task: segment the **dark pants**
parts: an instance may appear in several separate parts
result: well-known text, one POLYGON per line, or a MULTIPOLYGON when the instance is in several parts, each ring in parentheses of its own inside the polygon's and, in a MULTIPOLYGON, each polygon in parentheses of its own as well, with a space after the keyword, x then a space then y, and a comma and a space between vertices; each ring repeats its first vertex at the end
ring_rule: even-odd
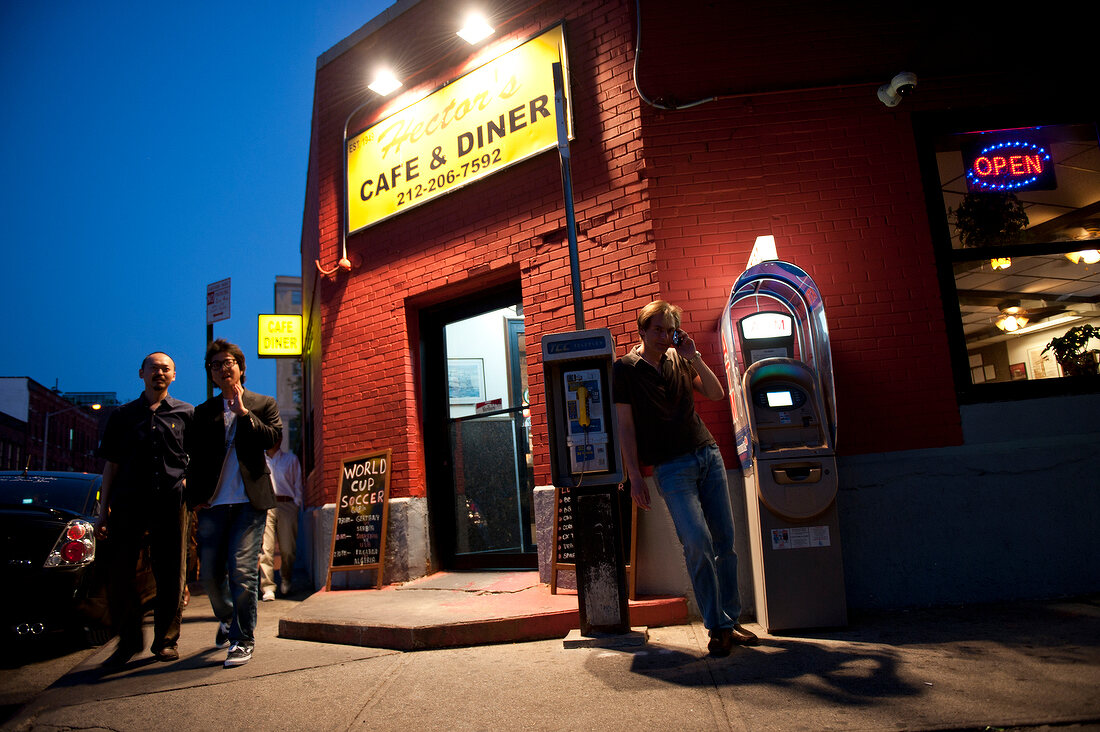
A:
POLYGON ((120 646, 134 650, 143 648, 142 626, 143 612, 141 597, 144 582, 139 582, 138 562, 141 551, 147 540, 150 549, 152 573, 156 588, 154 604, 154 633, 151 647, 154 652, 176 645, 180 634, 183 580, 185 565, 185 509, 175 501, 169 500, 158 506, 151 506, 140 512, 113 509, 107 524, 108 532, 106 545, 109 569, 108 580, 108 600, 113 629, 120 639, 120 646))

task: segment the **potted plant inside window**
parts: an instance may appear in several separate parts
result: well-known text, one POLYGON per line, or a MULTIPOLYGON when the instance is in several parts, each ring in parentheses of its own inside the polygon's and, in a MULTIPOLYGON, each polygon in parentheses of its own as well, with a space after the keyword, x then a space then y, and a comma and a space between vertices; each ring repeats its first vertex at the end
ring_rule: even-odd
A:
POLYGON ((967 248, 1015 243, 1019 241, 1021 232, 1028 226, 1029 220, 1023 204, 1012 193, 1002 192, 973 192, 966 195, 957 209, 948 209, 949 218, 958 232, 961 245, 967 248))
POLYGON ((1087 348, 1090 340, 1094 338, 1100 338, 1100 329, 1089 324, 1072 327, 1061 336, 1053 338, 1042 351, 1042 355, 1051 351, 1067 376, 1091 374, 1098 374, 1100 350, 1087 348))

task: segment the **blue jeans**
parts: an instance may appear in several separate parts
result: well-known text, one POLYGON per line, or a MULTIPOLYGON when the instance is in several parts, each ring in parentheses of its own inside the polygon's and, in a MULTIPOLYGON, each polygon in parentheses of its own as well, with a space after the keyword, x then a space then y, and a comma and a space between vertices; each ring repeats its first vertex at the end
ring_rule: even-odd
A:
POLYGON ((711 630, 733 627, 737 623, 741 608, 738 586, 737 557, 734 550, 734 530, 732 510, 724 463, 717 445, 710 445, 672 459, 654 467, 654 474, 661 494, 666 503, 681 543, 694 594, 706 627, 711 630))
POLYGON ((253 643, 256 623, 259 581, 258 560, 267 512, 254 509, 250 503, 211 506, 198 511, 198 534, 200 565, 200 576, 214 613, 219 620, 230 624, 229 641, 253 643))

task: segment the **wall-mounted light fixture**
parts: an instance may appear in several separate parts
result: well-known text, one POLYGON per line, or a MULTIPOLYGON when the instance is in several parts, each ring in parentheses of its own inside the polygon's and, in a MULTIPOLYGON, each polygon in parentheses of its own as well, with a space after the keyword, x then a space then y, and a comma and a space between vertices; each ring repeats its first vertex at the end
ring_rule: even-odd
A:
POLYGON ((382 96, 387 96, 402 86, 402 83, 388 70, 382 70, 377 73, 374 79, 368 86, 369 89, 382 96))
POLYGON ((476 13, 471 13, 466 19, 465 23, 461 29, 456 34, 469 44, 473 45, 490 36, 494 33, 494 29, 488 23, 484 17, 476 13))

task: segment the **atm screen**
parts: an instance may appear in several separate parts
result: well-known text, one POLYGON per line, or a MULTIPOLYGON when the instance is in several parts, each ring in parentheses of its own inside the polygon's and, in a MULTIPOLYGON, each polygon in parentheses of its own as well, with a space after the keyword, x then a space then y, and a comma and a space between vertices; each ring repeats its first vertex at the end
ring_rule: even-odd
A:
POLYGON ((780 407, 788 407, 793 406, 793 399, 790 391, 775 391, 766 393, 768 406, 773 408, 780 407))

